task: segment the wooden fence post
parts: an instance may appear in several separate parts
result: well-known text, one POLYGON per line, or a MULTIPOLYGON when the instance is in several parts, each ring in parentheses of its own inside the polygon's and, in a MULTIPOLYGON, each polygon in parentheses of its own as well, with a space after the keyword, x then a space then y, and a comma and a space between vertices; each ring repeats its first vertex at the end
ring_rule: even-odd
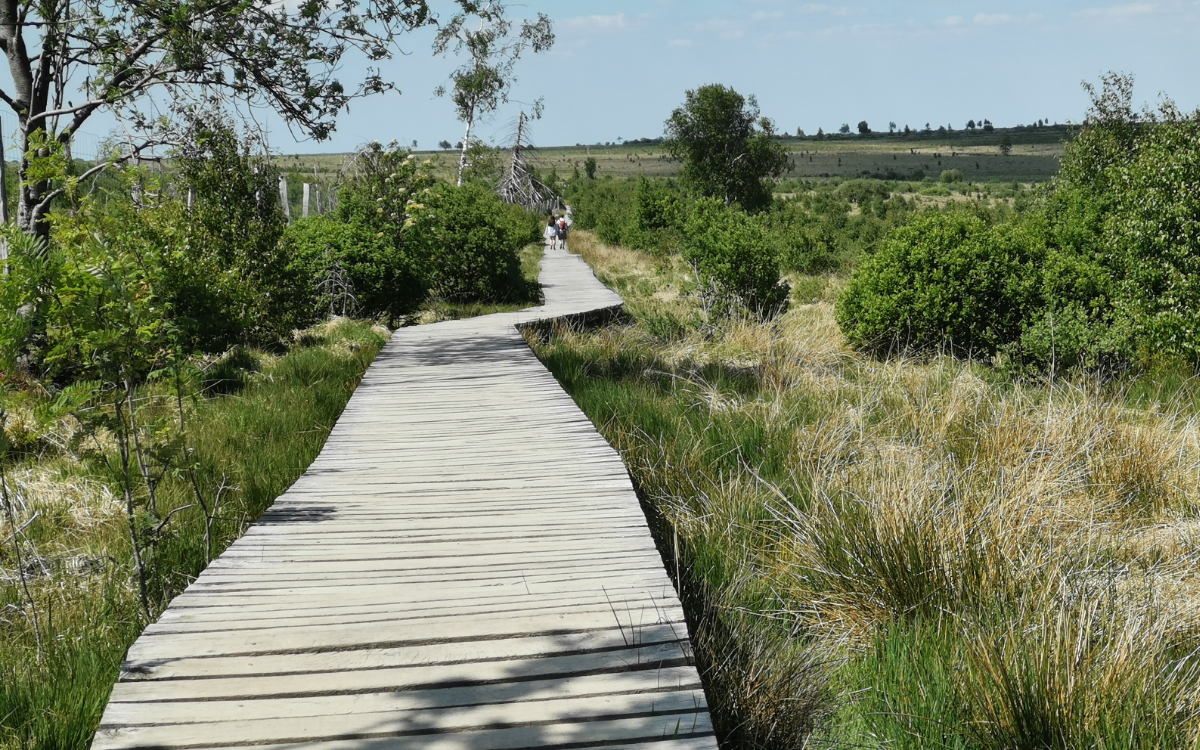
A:
POLYGON ((303 183, 302 208, 302 217, 305 218, 309 217, 311 184, 307 182, 303 183))
POLYGON ((292 223, 288 191, 288 185, 285 175, 279 174, 279 190, 282 208, 286 223, 290 225, 292 223))

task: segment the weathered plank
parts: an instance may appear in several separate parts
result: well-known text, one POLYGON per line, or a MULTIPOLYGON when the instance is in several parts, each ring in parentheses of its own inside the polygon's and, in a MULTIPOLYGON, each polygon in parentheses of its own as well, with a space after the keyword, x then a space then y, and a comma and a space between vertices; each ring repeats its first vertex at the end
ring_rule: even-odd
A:
POLYGON ((213 563, 131 647, 92 746, 97 750, 211 748, 484 750, 599 745, 630 750, 713 750, 716 746, 682 611, 622 462, 527 347, 517 325, 617 308, 621 300, 599 283, 579 258, 550 249, 542 264, 546 304, 533 310, 399 330, 366 374, 313 465, 244 535, 213 563))

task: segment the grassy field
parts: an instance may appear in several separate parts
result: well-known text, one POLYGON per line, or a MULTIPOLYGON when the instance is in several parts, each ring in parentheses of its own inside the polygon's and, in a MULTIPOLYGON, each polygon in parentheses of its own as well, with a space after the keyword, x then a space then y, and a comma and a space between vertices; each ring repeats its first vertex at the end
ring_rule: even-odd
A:
MULTIPOLYGON (((914 134, 908 137, 877 134, 864 138, 856 136, 835 136, 818 140, 790 138, 782 140, 791 155, 792 171, 785 178, 850 178, 894 172, 907 177, 919 170, 936 179, 943 170, 960 169, 966 180, 974 182, 1043 182, 1057 173, 1059 156, 1070 133, 1065 127, 1044 129, 1008 132, 1013 143, 1011 156, 1000 155, 999 146, 1002 133, 968 135, 963 132, 945 136, 914 134)), ((659 143, 645 143, 537 148, 530 153, 530 161, 545 175, 552 171, 562 178, 571 178, 577 168, 582 173, 585 159, 596 158, 598 177, 624 178, 638 175, 667 177, 675 175, 679 166, 666 155, 659 143)), ((299 182, 334 182, 347 154, 283 155, 275 160, 288 177, 293 206, 299 206, 299 182)), ((438 174, 448 177, 457 166, 457 151, 417 151, 418 158, 434 160, 438 174)))
POLYGON ((681 585, 714 713, 726 738, 752 746, 783 748, 1194 748, 1200 728, 1200 606, 1194 538, 1200 507, 1200 386, 1189 373, 1166 371, 1124 382, 1012 380, 984 365, 945 358, 875 360, 848 349, 831 313, 844 278, 793 277, 793 308, 774 323, 705 321, 693 297, 690 273, 680 262, 602 245, 578 230, 571 243, 626 300, 630 318, 625 323, 587 332, 565 330, 532 344, 603 434, 621 451, 649 511, 668 565, 679 555, 681 585))

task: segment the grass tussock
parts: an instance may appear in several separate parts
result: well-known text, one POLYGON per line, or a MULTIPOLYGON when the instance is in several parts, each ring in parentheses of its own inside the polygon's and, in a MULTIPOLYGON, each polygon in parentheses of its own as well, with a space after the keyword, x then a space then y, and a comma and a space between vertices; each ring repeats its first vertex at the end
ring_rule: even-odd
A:
POLYGON ((849 350, 833 320, 833 303, 844 282, 836 277, 797 277, 791 311, 774 322, 705 320, 693 296, 689 270, 676 261, 603 246, 577 231, 571 244, 627 301, 632 323, 591 331, 565 331, 537 346, 540 355, 624 457, 658 523, 660 539, 679 548, 681 582, 697 627, 697 652, 722 734, 749 747, 853 746, 992 748, 1120 748, 1193 747, 1199 740, 1200 591, 1194 572, 1199 562, 1200 444, 1196 378, 1177 373, 1104 383, 1081 376, 1045 382, 1015 380, 982 365, 944 357, 872 359, 849 350))
MULTIPOLYGON (((126 650, 145 625, 132 557, 127 518, 111 459, 115 443, 103 433, 85 434, 71 418, 60 416, 46 422, 46 400, 31 392, 11 408, 6 431, 18 459, 5 467, 6 485, 15 517, 0 520, 0 525, 0 613, 0 749, 79 749, 88 747, 126 650)), ((168 518, 147 550, 153 616, 299 476, 317 454, 363 372, 389 337, 386 328, 339 318, 302 333, 285 354, 242 349, 205 365, 202 393, 178 403, 164 383, 153 383, 139 391, 141 429, 146 440, 172 424, 183 408, 191 458, 176 457, 156 487, 160 514, 168 518), (185 460, 213 512, 210 519, 198 508, 185 460)))

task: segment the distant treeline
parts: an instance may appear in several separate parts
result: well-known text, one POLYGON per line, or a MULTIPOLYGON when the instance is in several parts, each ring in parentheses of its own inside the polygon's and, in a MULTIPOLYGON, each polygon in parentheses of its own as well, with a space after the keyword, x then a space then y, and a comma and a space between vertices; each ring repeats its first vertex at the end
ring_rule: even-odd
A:
MULTIPOLYGON (((906 132, 899 128, 895 132, 870 130, 865 133, 854 130, 847 132, 825 132, 821 130, 813 134, 776 133, 773 137, 781 142, 836 140, 851 142, 865 140, 928 140, 932 138, 942 139, 969 140, 979 145, 998 145, 1007 134, 1014 144, 1055 143, 1071 139, 1079 126, 1067 124, 1048 125, 1019 125, 1005 128, 980 126, 974 129, 955 129, 942 125, 935 127, 928 126, 906 132)), ((658 137, 589 144, 577 143, 574 147, 635 146, 660 146, 664 138, 658 137)))

